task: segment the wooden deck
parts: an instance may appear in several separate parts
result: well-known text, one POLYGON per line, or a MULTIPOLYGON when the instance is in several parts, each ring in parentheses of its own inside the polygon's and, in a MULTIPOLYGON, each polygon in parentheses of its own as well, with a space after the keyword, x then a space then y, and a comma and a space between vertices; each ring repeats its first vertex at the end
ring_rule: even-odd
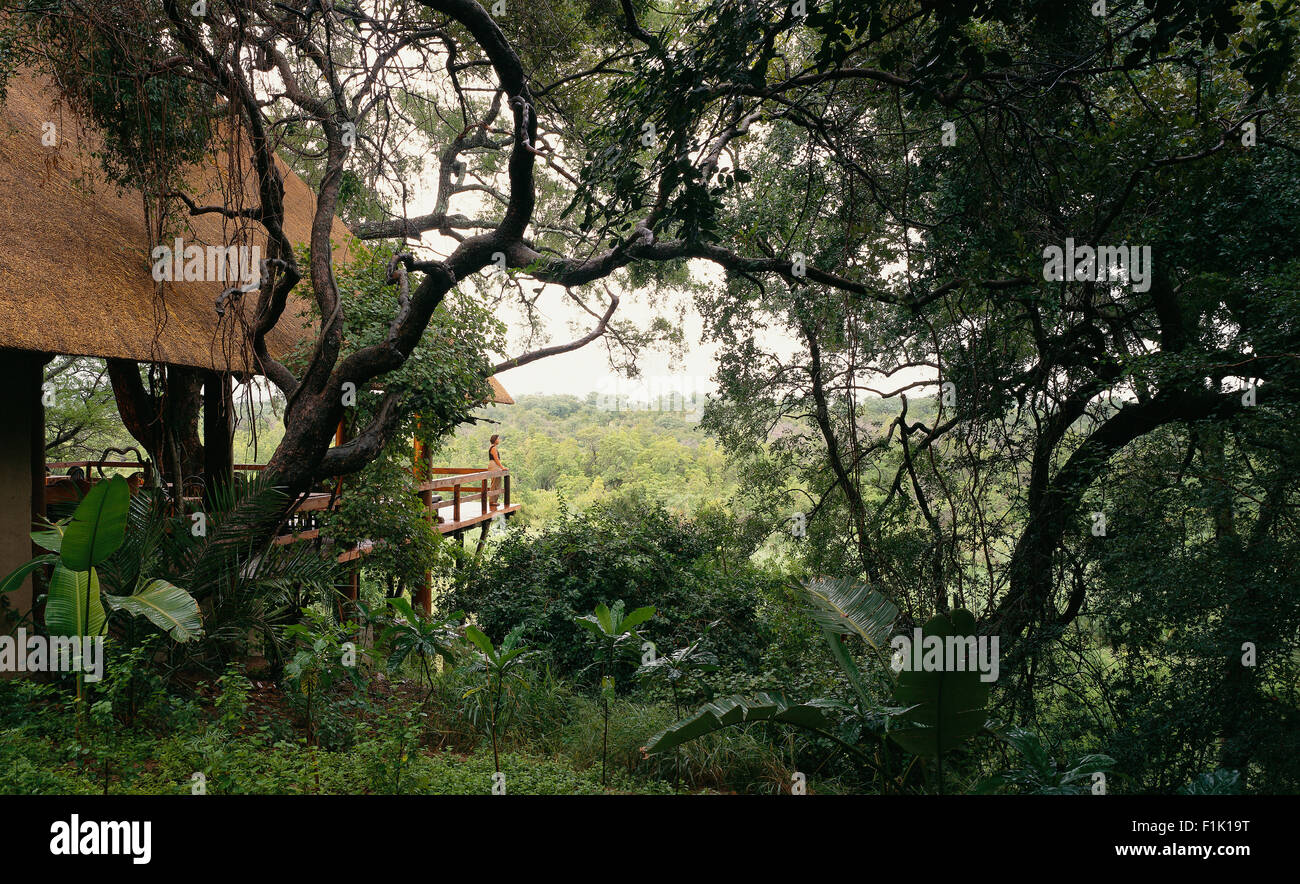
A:
MULTIPOLYGON (((522 506, 511 501, 511 479, 509 470, 443 467, 430 469, 428 479, 417 484, 413 490, 421 496, 429 518, 435 520, 439 533, 459 537, 475 527, 484 528, 485 524, 498 517, 504 521, 520 510, 522 506), (499 482, 500 487, 493 487, 494 482, 499 482)), ((316 539, 320 534, 315 514, 338 506, 338 495, 319 491, 309 495, 291 512, 287 531, 276 538, 275 543, 281 545, 316 539)), ((382 539, 362 542, 338 555, 338 562, 349 562, 360 558, 382 543, 382 539)), ((256 469, 256 465, 236 464, 236 470, 256 469)))
MULTIPOLYGON (((428 517, 434 520, 440 534, 462 537, 464 533, 499 517, 504 521, 519 511, 521 506, 511 501, 511 477, 508 469, 434 467, 427 470, 428 479, 415 485, 413 491, 421 496, 428 517)), ((285 545, 320 538, 318 514, 339 505, 338 494, 317 491, 307 495, 289 514, 284 531, 273 540, 275 545, 285 545)), ((48 464, 50 470, 82 467, 88 478, 76 484, 65 476, 47 477, 47 503, 76 502, 92 485, 91 468, 141 468, 143 463, 124 461, 81 461, 48 464)), ((361 542, 339 554, 338 561, 344 563, 357 560, 384 542, 380 539, 361 542)), ((234 464, 234 470, 242 472, 256 472, 265 468, 262 464, 234 464)), ((201 498, 192 498, 196 505, 201 498)))

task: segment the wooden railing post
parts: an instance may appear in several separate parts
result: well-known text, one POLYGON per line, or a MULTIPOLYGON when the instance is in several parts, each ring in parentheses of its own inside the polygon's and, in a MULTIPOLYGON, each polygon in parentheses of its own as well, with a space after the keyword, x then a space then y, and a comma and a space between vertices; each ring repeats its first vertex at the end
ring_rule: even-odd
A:
POLYGON ((504 507, 509 508, 511 504, 511 477, 508 470, 504 478, 504 507))
POLYGON ((486 515, 489 511, 489 506, 488 489, 489 483, 487 479, 481 481, 481 487, 482 507, 481 514, 486 515))

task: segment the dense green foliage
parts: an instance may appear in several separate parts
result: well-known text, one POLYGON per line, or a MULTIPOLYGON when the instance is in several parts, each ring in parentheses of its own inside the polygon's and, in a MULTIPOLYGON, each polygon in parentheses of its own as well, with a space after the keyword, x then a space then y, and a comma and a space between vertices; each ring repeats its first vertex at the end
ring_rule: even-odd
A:
MULTIPOLYGON (((656 501, 674 512, 690 513, 707 504, 721 505, 730 500, 739 480, 717 442, 699 430, 699 411, 659 409, 659 403, 639 402, 618 412, 602 406, 601 396, 592 395, 520 395, 514 405, 501 405, 483 409, 484 422, 462 427, 438 455, 441 462, 455 466, 486 466, 490 435, 499 434, 501 460, 511 470, 513 483, 512 501, 523 504, 520 525, 545 526, 559 515, 561 499, 572 509, 583 510, 598 502, 614 499, 656 501)), ((500 377, 508 390, 511 374, 500 377)))
MULTIPOLYGON (((769 638, 760 625, 758 610, 774 578, 746 560, 728 562, 720 553, 724 545, 719 528, 697 519, 676 515, 656 504, 602 505, 579 514, 562 507, 559 518, 533 531, 511 531, 482 566, 458 583, 447 605, 473 612, 486 631, 494 635, 522 625, 530 642, 546 646, 556 674, 570 677, 593 664, 595 657, 575 619, 589 614, 598 605, 623 601, 629 609, 653 605, 655 618, 642 628, 650 640, 667 651, 690 643, 711 621, 719 621, 711 636, 720 655, 743 671, 755 669, 769 638)), ((629 685, 636 662, 622 658, 612 668, 618 685, 629 685)))
MULTIPOLYGON (((0 685, 9 732, 5 789, 172 788, 188 768, 211 769, 215 790, 334 790, 343 772, 370 771, 365 790, 487 791, 498 769, 540 791, 592 789, 597 760, 616 788, 782 790, 809 770, 818 789, 879 793, 998 792, 1300 792, 1300 371, 1300 3, 1187 0, 1093 4, 1006 0, 818 2, 800 16, 786 0, 728 0, 672 5, 555 0, 499 23, 473 2, 449 12, 394 0, 377 27, 338 5, 248 7, 199 25, 150 0, 92 13, 50 0, 0 21, 0 51, 62 75, 68 99, 105 129, 104 169, 157 199, 207 143, 215 97, 252 132, 252 150, 284 150, 321 197, 383 244, 356 247, 354 265, 333 267, 321 252, 277 255, 317 329, 278 381, 295 489, 341 487, 323 463, 348 469, 341 509, 322 518, 322 538, 337 545, 372 541, 357 611, 340 606, 325 581, 329 556, 291 563, 216 515, 217 541, 186 541, 180 518, 159 512, 157 563, 203 604, 208 635, 191 656, 152 636, 113 635, 117 679, 99 690, 95 726, 72 747, 56 744, 65 689, 0 685), (497 313, 511 303, 537 333, 548 288, 598 320, 603 301, 642 296, 653 314, 642 330, 620 315, 602 328, 623 369, 652 338, 682 341, 665 294, 688 292, 717 353, 717 394, 700 414, 610 411, 583 390, 487 409, 487 377, 507 347, 497 313), (438 539, 414 496, 413 437, 449 466, 484 466, 488 434, 498 433, 523 516, 478 555, 438 539), (893 631, 1001 639, 1001 673, 992 687, 965 671, 892 672, 880 652, 893 631), (250 631, 259 634, 280 707, 253 726, 244 709, 250 631), (324 450, 351 377, 363 379, 343 424, 374 447, 364 464, 324 450), (158 755, 165 778, 127 777, 113 741, 139 720, 124 753, 158 755), (407 185, 423 174, 438 179, 435 211, 411 229, 407 185), (285 90, 266 97, 238 89, 245 67, 278 72, 285 90), (429 570, 441 586, 436 612, 415 611, 404 598, 429 570), (1066 244, 1096 251, 1076 267, 1054 264, 1066 244), (275 760, 264 776, 248 770, 257 747, 275 760), (134 704, 137 679, 154 688, 147 711, 134 704), (368 57, 394 66, 365 76, 368 57)), ((87 362, 59 422, 85 425, 59 444, 82 451, 98 433, 106 399, 87 362)))

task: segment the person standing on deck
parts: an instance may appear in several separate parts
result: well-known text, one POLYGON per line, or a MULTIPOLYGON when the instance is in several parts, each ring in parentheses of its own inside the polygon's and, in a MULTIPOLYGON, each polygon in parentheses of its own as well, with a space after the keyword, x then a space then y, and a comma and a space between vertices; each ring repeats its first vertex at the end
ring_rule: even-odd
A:
MULTIPOLYGON (((490 439, 490 446, 488 452, 489 462, 489 469, 496 470, 506 469, 501 461, 498 447, 500 435, 493 434, 490 439)), ((491 484, 491 491, 496 493, 502 486, 502 477, 493 477, 491 484)), ((490 508, 495 509, 501 506, 499 499, 495 494, 489 494, 490 508)))

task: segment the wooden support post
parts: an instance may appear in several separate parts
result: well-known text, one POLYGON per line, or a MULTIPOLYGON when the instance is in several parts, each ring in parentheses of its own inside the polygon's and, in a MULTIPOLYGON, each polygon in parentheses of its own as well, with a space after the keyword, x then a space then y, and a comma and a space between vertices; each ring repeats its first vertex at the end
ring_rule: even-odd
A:
POLYGON ((503 487, 504 485, 504 507, 509 508, 511 504, 511 477, 509 473, 507 473, 504 478, 503 487))
MULTIPOLYGON (((32 558, 31 522, 40 505, 37 496, 44 496, 44 440, 42 396, 43 368, 47 359, 43 354, 4 350, 0 354, 0 374, 13 394, 13 407, 7 410, 4 421, 0 422, 0 574, 7 574, 32 558), (40 432, 39 447, 35 442, 40 432)), ((18 616, 32 611, 34 599, 32 577, 28 576, 15 590, 4 595, 0 613, 0 633, 7 633, 12 629, 18 616)), ((10 677, 11 673, 5 671, 0 677, 10 677)))
MULTIPOLYGON (((43 354, 39 362, 31 403, 31 428, 32 518, 33 524, 46 516, 45 475, 46 471, 45 404, 43 383, 44 367, 54 358, 53 354, 43 354)), ((33 544, 33 555, 38 555, 47 551, 33 544)))
MULTIPOLYGON (((414 443, 414 474, 417 482, 424 482, 431 479, 432 459, 431 451, 417 438, 414 443)), ((432 614, 432 571, 426 571, 421 581, 417 584, 414 602, 414 608, 428 616, 432 614)), ((425 512, 425 518, 432 523, 434 519, 433 500, 433 493, 431 489, 419 492, 425 512)))
POLYGON ((229 377, 223 373, 207 370, 203 376, 204 480, 206 501, 211 504, 215 490, 229 484, 233 478, 233 410, 233 398, 229 377))
POLYGON ((345 578, 341 579, 335 587, 341 596, 338 601, 338 618, 340 623, 346 622, 355 615, 357 608, 356 604, 359 597, 359 564, 355 560, 347 565, 348 572, 345 578))

